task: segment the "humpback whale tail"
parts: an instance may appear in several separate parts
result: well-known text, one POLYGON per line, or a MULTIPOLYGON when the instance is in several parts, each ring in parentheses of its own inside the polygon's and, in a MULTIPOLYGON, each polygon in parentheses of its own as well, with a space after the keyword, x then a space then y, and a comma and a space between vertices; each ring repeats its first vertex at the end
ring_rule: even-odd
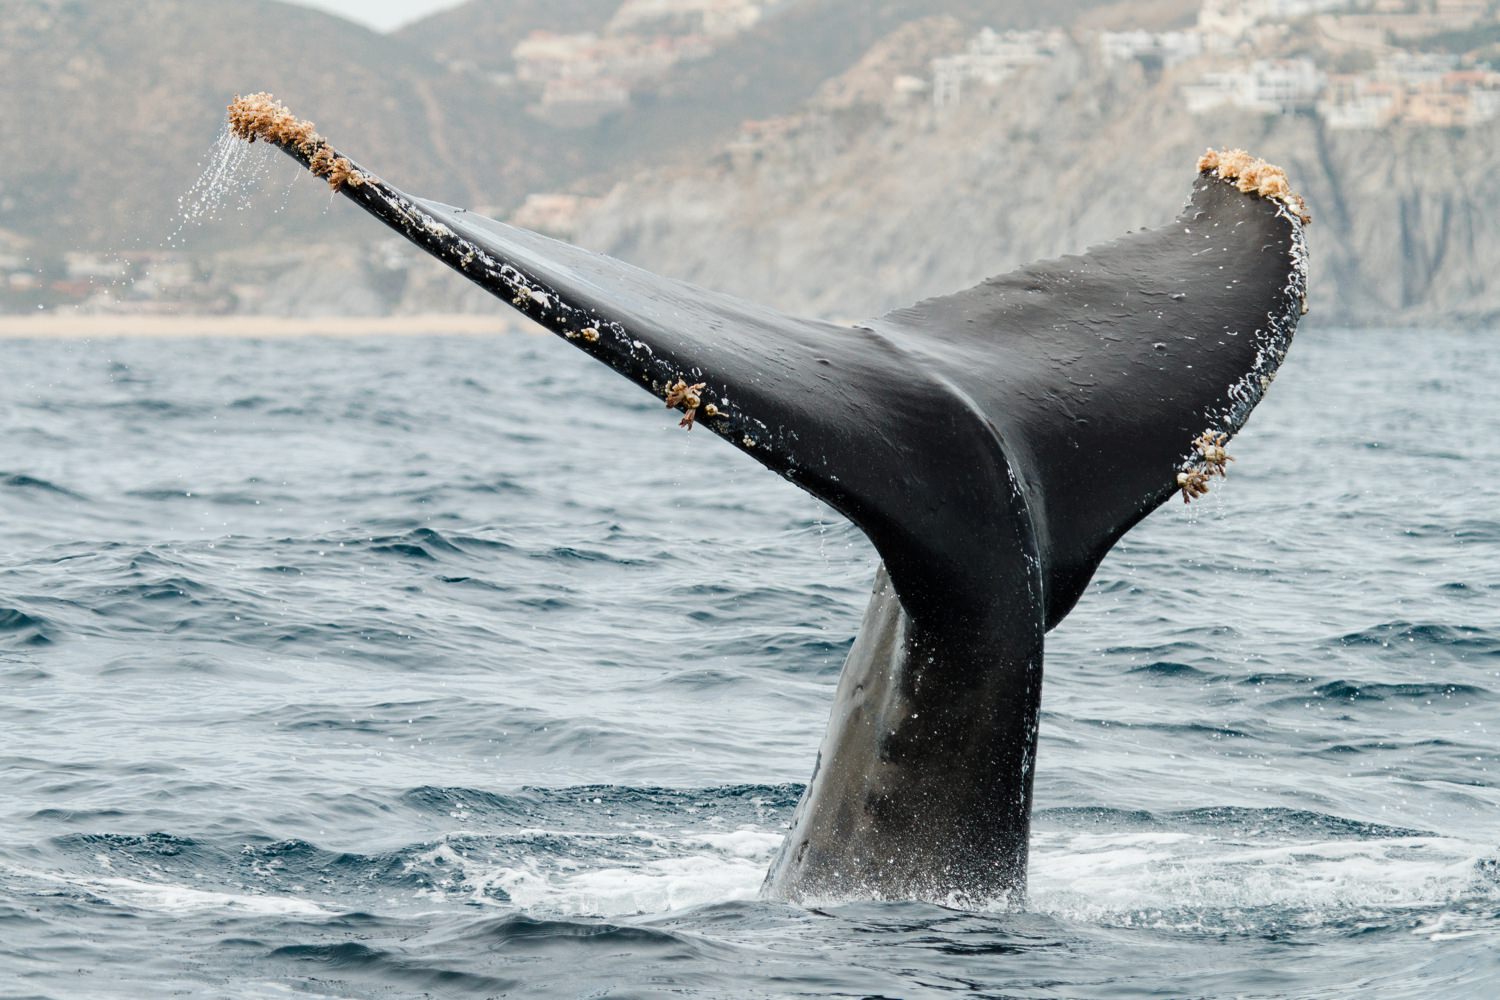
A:
POLYGON ((1230 460, 1224 448, 1270 384, 1302 312, 1306 286, 1305 209, 1280 170, 1238 151, 1204 155, 1186 208, 1175 221, 1072 256, 1034 264, 849 328, 802 318, 700 288, 456 208, 405 194, 356 165, 267 94, 232 103, 230 124, 240 138, 273 142, 395 231, 683 413, 682 423, 705 428, 845 514, 870 537, 883 562, 862 628, 844 668, 819 763, 765 886, 768 896, 800 900, 858 895, 968 901, 1023 890, 1045 634, 1073 607, 1105 553, 1128 529, 1172 496, 1200 496, 1230 460))

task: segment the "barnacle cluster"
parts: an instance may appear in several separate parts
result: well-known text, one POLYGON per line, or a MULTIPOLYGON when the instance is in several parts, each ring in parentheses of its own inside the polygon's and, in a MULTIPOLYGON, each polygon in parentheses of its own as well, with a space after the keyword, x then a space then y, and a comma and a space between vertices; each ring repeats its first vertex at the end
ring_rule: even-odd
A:
MULTIPOLYGON (((666 404, 667 408, 680 407, 684 408, 684 415, 680 422, 679 426, 691 429, 694 424, 699 408, 702 404, 700 393, 706 388, 706 383, 698 383, 690 385, 683 379, 679 378, 675 384, 668 386, 666 394, 666 404)), ((710 416, 717 415, 717 407, 709 403, 710 416)))
POLYGON ((315 129, 311 122, 298 118, 269 93, 262 92, 246 96, 239 96, 228 106, 229 124, 234 134, 246 142, 253 142, 260 139, 298 152, 307 159, 309 168, 314 175, 325 178, 335 192, 344 186, 357 187, 364 183, 365 177, 348 159, 338 154, 315 129))
POLYGON ((1211 172, 1220 179, 1234 183, 1241 192, 1252 194, 1283 204, 1306 225, 1312 220, 1302 196, 1293 192, 1283 169, 1253 156, 1243 149, 1219 150, 1208 149, 1198 160, 1199 172, 1211 172))
POLYGON ((1193 468, 1179 472, 1176 478, 1177 485, 1182 494, 1185 503, 1204 495, 1209 491, 1209 478, 1208 474, 1199 469, 1193 468))
POLYGON ((1181 492, 1185 504, 1209 492, 1209 484, 1212 476, 1227 477, 1227 464, 1235 460, 1226 451, 1227 435, 1221 432, 1205 431, 1191 443, 1195 453, 1176 477, 1176 485, 1181 492))

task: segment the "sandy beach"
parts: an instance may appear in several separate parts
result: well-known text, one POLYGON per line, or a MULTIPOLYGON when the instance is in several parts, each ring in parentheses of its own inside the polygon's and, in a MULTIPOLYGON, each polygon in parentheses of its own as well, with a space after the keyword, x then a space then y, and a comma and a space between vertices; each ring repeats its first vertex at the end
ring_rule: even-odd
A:
POLYGON ((240 315, 84 315, 55 312, 39 312, 33 315, 0 315, 0 338, 188 337, 284 337, 317 336, 353 337, 377 335, 492 335, 516 332, 536 333, 541 329, 500 314, 435 314, 373 317, 343 316, 321 317, 283 317, 240 315))

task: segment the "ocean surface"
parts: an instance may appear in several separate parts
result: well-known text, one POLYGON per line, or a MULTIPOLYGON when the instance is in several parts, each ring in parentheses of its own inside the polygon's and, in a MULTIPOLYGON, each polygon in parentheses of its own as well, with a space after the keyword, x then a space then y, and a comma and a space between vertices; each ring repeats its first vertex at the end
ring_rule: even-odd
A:
POLYGON ((1234 446, 1230 479, 1200 503, 1163 507, 1118 545, 1071 616, 1049 636, 1029 902, 1024 910, 836 900, 814 909, 757 901, 760 882, 806 779, 876 566, 870 545, 836 515, 556 340, 540 337, 0 340, 0 997, 532 997, 1489 998, 1500 992, 1500 349, 1483 333, 1309 329, 1300 334, 1277 383, 1234 446))

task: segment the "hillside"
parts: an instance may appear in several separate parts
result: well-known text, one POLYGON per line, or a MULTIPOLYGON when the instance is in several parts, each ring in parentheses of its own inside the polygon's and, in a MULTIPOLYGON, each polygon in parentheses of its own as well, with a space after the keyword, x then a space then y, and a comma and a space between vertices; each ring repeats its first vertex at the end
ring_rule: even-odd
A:
POLYGON ((153 243, 169 230, 177 199, 190 186, 223 118, 224 105, 236 93, 269 89, 311 115, 348 150, 440 198, 492 204, 512 201, 530 187, 577 168, 564 156, 544 164, 520 153, 544 140, 541 127, 518 114, 496 114, 496 96, 450 74, 411 47, 326 14, 268 0, 155 0, 126 4, 84 4, 45 0, 0 1, 0 92, 23 104, 24 113, 0 115, 0 226, 49 246, 119 249, 140 240, 153 243))
MULTIPOLYGON (((346 149, 409 187, 442 199, 507 210, 531 190, 564 188, 581 179, 602 190, 626 171, 720 142, 746 118, 790 113, 828 78, 842 72, 882 35, 923 7, 974 12, 989 7, 991 19, 1006 24, 1033 20, 1022 0, 987 5, 965 0, 879 4, 867 14, 853 0, 792 0, 748 31, 677 67, 668 79, 641 87, 629 104, 590 128, 571 128, 525 111, 536 96, 504 78, 514 45, 532 31, 602 31, 620 0, 476 0, 384 36, 328 14, 270 0, 145 0, 139 3, 75 3, 64 0, 0 0, 0 88, 22 111, 0 116, 0 228, 40 243, 44 250, 117 248, 136 239, 157 240, 216 132, 226 103, 233 94, 267 89, 310 116, 346 149), (97 168, 107 163, 113 183, 102 183, 97 168)), ((295 215, 277 222, 283 231, 312 233, 295 215)), ((1065 0, 1063 14, 1085 0, 1065 0)))
POLYGON ((1243 146, 1284 165, 1312 207, 1313 307, 1316 318, 1347 322, 1491 322, 1500 316, 1500 290, 1489 263, 1500 257, 1500 213, 1472 199, 1495 166, 1494 133, 1403 128, 1380 133, 1330 132, 1309 119, 1228 115, 1203 123, 1174 112, 1169 89, 1123 73, 1075 88, 1072 77, 1038 71, 1012 91, 1014 100, 909 129, 863 129, 846 115, 805 115, 783 125, 774 143, 741 145, 702 167, 633 180, 602 201, 577 234, 581 242, 655 270, 754 299, 772 298, 788 310, 849 318, 868 316, 927 295, 949 292, 1027 260, 1063 254, 1172 217, 1186 198, 1196 157, 1206 145, 1243 146))
POLYGON ((456 7, 436 13, 396 30, 395 37, 445 64, 471 68, 484 74, 507 74, 516 70, 512 52, 516 44, 534 31, 569 32, 599 32, 605 29, 619 4, 619 0, 471 0, 456 7))
POLYGON ((947 15, 973 31, 983 26, 1014 28, 1066 24, 1084 10, 1101 6, 1099 0, 1061 0, 1042 6, 1027 0, 848 0, 801 0, 790 3, 704 60, 683 65, 661 88, 628 114, 603 122, 598 131, 598 144, 636 158, 649 149, 682 149, 707 142, 727 140, 741 122, 788 113, 813 96, 825 82, 848 71, 876 44, 901 26, 925 17, 947 15))
MULTIPOLYGON (((999 86, 971 85, 962 102, 939 108, 926 88, 903 94, 892 86, 927 87, 934 81, 880 61, 911 50, 910 38, 895 36, 798 113, 758 123, 695 166, 634 177, 597 204, 575 234, 580 242, 651 269, 795 311, 845 319, 864 318, 929 295, 947 293, 1028 260, 1061 255, 1173 217, 1186 198, 1197 156, 1206 146, 1243 146, 1284 165, 1312 207, 1313 321, 1342 323, 1492 325, 1500 321, 1500 285, 1489 262, 1500 258, 1500 212, 1483 193, 1500 160, 1500 119, 1484 119, 1500 89, 1500 73, 1455 69, 1456 86, 1482 80, 1469 123, 1451 123, 1462 94, 1436 82, 1416 84, 1403 116, 1377 127, 1350 127, 1339 104, 1289 112, 1228 104, 1193 112, 1183 96, 1218 70, 1211 58, 1190 59, 1169 70, 1139 59, 1103 60, 1097 36, 1074 31, 1038 64, 1019 68, 999 86), (829 102, 829 92, 855 95, 829 102)), ((1330 75, 1342 89, 1357 86, 1357 78, 1330 75)))
POLYGON ((1257 21, 1250 4, 1219 0, 1200 11, 1198 0, 1065 0, 1043 7, 1017 0, 734 0, 696 5, 680 0, 473 0, 388 36, 276 0, 150 0, 129 4, 0 0, 0 89, 15 111, 0 117, 0 311, 71 305, 95 311, 197 309, 268 313, 371 313, 493 309, 493 304, 380 232, 355 210, 306 184, 259 195, 266 211, 191 232, 189 251, 161 249, 234 93, 273 90, 369 167, 410 190, 530 224, 665 273, 815 314, 852 319, 1172 217, 1185 196, 1195 156, 1207 145, 1242 145, 1284 164, 1313 207, 1313 310, 1326 321, 1483 324, 1500 321, 1500 283, 1485 265, 1500 252, 1500 214, 1482 194, 1500 161, 1500 54, 1496 13, 1464 4, 1385 13, 1338 7, 1289 23, 1257 21))

